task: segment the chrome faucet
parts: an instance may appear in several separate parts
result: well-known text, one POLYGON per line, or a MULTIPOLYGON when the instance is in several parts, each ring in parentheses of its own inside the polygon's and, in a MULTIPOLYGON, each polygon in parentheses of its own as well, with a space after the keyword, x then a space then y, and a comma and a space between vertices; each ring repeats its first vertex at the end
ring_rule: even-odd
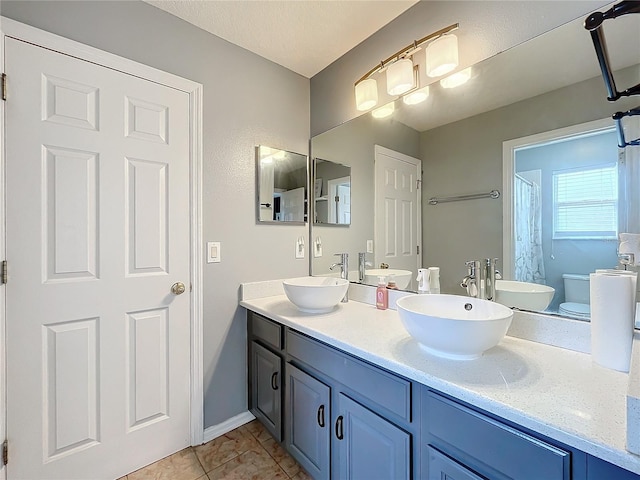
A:
POLYGON ((359 280, 360 284, 365 282, 366 270, 366 253, 362 252, 358 253, 358 264, 359 280))
POLYGON ((469 296, 482 299, 491 300, 495 300, 495 284, 496 280, 501 278, 501 274, 496 268, 497 258, 485 258, 482 262, 478 260, 468 261, 464 263, 468 268, 468 272, 460 284, 461 287, 466 289, 469 296))
MULTIPOLYGON (((333 270, 334 268, 339 266, 341 268, 340 273, 340 278, 348 280, 348 270, 349 272, 348 263, 348 253, 338 253, 334 256, 340 256, 340 263, 335 263, 329 266, 330 270, 333 270)), ((342 304, 348 302, 348 289, 342 300, 342 304)))

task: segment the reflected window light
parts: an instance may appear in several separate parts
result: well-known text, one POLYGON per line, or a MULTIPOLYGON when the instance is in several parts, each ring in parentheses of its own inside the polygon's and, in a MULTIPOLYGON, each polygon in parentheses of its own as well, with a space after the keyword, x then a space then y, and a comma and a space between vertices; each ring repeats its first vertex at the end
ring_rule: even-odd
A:
POLYGON ((445 88, 454 88, 464 84, 471 78, 471 67, 469 67, 440 80, 441 87, 445 88))
POLYGON ((380 107, 376 109, 371 112, 373 117, 378 119, 387 117, 393 114, 395 109, 394 102, 391 102, 387 104, 380 107))

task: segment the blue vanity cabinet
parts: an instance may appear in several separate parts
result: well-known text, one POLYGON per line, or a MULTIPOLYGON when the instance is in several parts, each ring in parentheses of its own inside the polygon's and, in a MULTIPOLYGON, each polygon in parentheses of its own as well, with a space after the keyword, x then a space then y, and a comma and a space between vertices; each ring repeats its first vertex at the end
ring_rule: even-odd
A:
POLYGON ((430 480, 485 480, 477 475, 433 447, 427 447, 428 462, 427 479, 430 480))
MULTIPOLYGON (((427 461, 426 470, 430 472, 428 479, 441 477, 432 477, 431 452, 435 449, 451 461, 468 470, 468 475, 476 475, 480 478, 489 478, 493 480, 568 480, 572 479, 571 459, 572 453, 541 440, 428 389, 424 389, 423 394, 423 454, 427 461)), ((574 475, 574 480, 578 480, 580 476, 574 475)), ((436 463, 443 461, 441 457, 436 463)), ((470 476, 461 478, 475 478, 470 476)))
POLYGON ((286 381, 286 393, 285 410, 286 414, 285 441, 285 448, 315 480, 330 480, 330 466, 331 394, 330 387, 289 363, 285 365, 286 381))
POLYGON ((337 396, 335 411, 334 433, 332 443, 334 455, 334 470, 337 474, 337 478, 348 480, 370 479, 411 480, 411 435, 348 397, 342 393, 337 396))
POLYGON ((286 432, 301 432, 301 440, 297 442, 286 439, 287 450, 298 460, 305 457, 300 455, 302 449, 291 444, 307 442, 306 451, 323 452, 319 442, 330 441, 330 470, 316 474, 315 466, 323 463, 318 461, 307 471, 317 480, 330 478, 334 480, 404 480, 419 479, 419 462, 413 462, 419 451, 419 423, 416 419, 412 401, 412 382, 290 329, 286 329, 287 372, 293 372, 293 376, 287 374, 286 432), (291 404, 295 410, 294 397, 290 389, 299 382, 304 382, 305 388, 309 388, 307 411, 304 415, 297 415, 290 410, 291 404), (329 394, 330 400, 324 410, 328 424, 321 430, 318 425, 316 408, 325 394, 329 394), (297 422, 302 422, 302 429, 297 422), (316 394, 311 391, 324 392, 316 394))
POLYGON ((249 368, 249 409, 262 423, 276 440, 282 441, 282 433, 283 355, 282 326, 250 311, 248 318, 249 328, 248 364, 249 368))

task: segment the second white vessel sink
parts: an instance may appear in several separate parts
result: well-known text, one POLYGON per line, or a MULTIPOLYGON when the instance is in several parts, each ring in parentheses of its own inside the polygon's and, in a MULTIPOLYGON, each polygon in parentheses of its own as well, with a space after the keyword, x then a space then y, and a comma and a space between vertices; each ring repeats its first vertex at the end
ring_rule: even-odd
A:
POLYGON ((288 298, 300 311, 308 313, 326 313, 332 310, 342 299, 348 290, 349 284, 348 280, 339 278, 327 277, 300 277, 282 281, 285 293, 288 298))
POLYGON ((396 303, 400 318, 406 330, 416 339, 423 350, 431 354, 449 359, 466 360, 478 358, 485 351, 497 345, 507 332, 513 316, 513 311, 503 305, 493 302, 464 296, 440 294, 426 294, 424 295, 411 295, 400 298, 396 303))
POLYGON ((495 301, 506 306, 535 311, 543 311, 548 307, 552 300, 556 289, 549 286, 528 282, 501 280, 496 280, 496 296, 495 301))

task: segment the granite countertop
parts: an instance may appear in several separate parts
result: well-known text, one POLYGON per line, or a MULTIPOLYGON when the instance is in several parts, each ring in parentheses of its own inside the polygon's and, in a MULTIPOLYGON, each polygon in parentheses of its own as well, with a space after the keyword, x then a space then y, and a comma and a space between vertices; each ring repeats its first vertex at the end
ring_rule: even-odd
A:
POLYGON ((446 360, 424 353, 403 327, 396 310, 380 311, 370 304, 353 301, 340 304, 331 313, 314 315, 300 312, 283 294, 270 296, 241 300, 240 305, 351 354, 459 399, 512 422, 634 472, 640 474, 640 457, 626 451, 626 399, 629 374, 610 370, 593 363, 590 355, 509 336, 505 337, 499 345, 487 351, 480 359, 469 361, 446 360))

